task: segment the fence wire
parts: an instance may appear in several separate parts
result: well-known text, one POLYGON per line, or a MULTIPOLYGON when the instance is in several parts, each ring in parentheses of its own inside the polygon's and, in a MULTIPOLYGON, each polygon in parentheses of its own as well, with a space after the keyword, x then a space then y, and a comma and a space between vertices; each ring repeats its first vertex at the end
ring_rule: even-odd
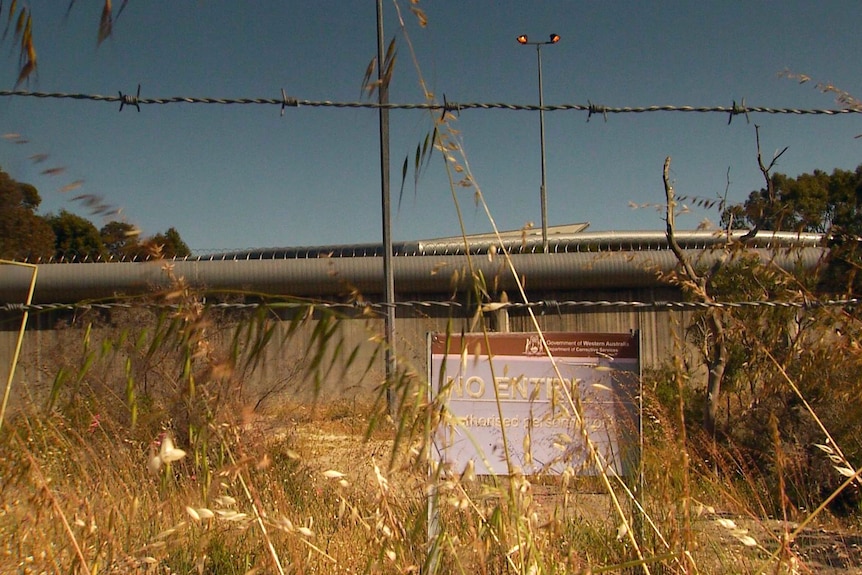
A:
MULTIPOLYGON (((563 309, 621 309, 682 311, 715 308, 727 309, 776 308, 811 309, 833 307, 852 307, 860 304, 860 298, 830 300, 713 302, 667 301, 646 302, 628 301, 563 301, 547 300, 531 302, 513 302, 484 304, 479 308, 484 312, 530 309, 559 312, 563 309)), ((452 301, 403 301, 391 304, 380 302, 356 302, 350 303, 328 302, 263 302, 241 303, 207 303, 205 307, 215 310, 255 310, 260 309, 281 310, 305 310, 311 308, 331 310, 363 310, 380 311, 393 307, 397 309, 428 310, 432 308, 467 309, 467 305, 452 301)), ((144 309, 178 311, 181 305, 141 302, 113 302, 99 303, 80 302, 74 303, 25 304, 19 303, 0 304, 0 312, 28 312, 32 313, 58 311, 133 309, 144 309)))
POLYGON ((120 104, 120 112, 126 107, 134 107, 138 111, 145 105, 193 104, 228 105, 256 105, 279 106, 283 115, 286 108, 311 107, 405 110, 424 110, 446 112, 459 112, 473 109, 523 111, 571 111, 588 112, 588 120, 594 115, 600 115, 605 119, 612 114, 634 114, 658 112, 706 113, 728 114, 728 124, 736 115, 763 114, 815 115, 831 116, 862 113, 862 109, 852 107, 831 109, 780 108, 746 105, 744 99, 740 104, 735 101, 729 106, 656 105, 638 107, 615 107, 591 103, 578 104, 537 105, 496 102, 454 102, 444 99, 443 103, 432 102, 416 103, 383 103, 368 101, 343 102, 327 100, 308 100, 287 96, 282 90, 282 96, 275 98, 236 98, 175 96, 160 98, 150 98, 140 97, 140 85, 136 94, 126 94, 121 91, 115 96, 80 93, 48 92, 17 90, 0 90, 0 97, 26 97, 44 99, 66 99, 120 104))
MULTIPOLYGON (((282 89, 281 98, 237 98, 176 96, 161 98, 141 98, 139 85, 136 94, 126 94, 121 91, 115 96, 94 94, 16 90, 0 90, 0 97, 17 97, 47 99, 65 99, 119 104, 120 111, 127 107, 133 107, 140 112, 141 106, 179 104, 238 105, 256 105, 279 106, 283 115, 286 108, 311 107, 405 110, 422 110, 458 113, 465 110, 553 111, 570 111, 587 112, 589 120, 593 115, 600 115, 605 119, 611 114, 667 112, 728 114, 728 124, 736 115, 771 114, 832 116, 862 113, 860 108, 815 109, 748 106, 743 99, 741 103, 733 102, 731 106, 656 105, 640 107, 614 107, 591 103, 547 105, 517 104, 498 102, 454 102, 444 99, 444 103, 383 103, 368 101, 341 102, 328 100, 307 100, 288 96, 282 89)), ((763 307, 809 309, 825 307, 845 307, 859 305, 859 299, 832 300, 713 302, 664 301, 660 302, 612 301, 552 301, 493 303, 483 311, 512 310, 531 308, 540 310, 585 309, 692 310, 712 308, 738 309, 763 307)), ((171 304, 114 302, 104 303, 0 304, 0 312, 43 312, 68 310, 153 309, 177 310, 178 306, 171 304)), ((377 312, 391 307, 411 309, 448 308, 456 309, 465 308, 462 303, 449 301, 404 301, 390 304, 365 302, 355 303, 321 302, 312 305, 318 309, 341 310, 368 309, 377 312)), ((209 308, 244 310, 264 308, 271 309, 306 309, 312 304, 285 302, 281 303, 220 303, 208 304, 209 308)))

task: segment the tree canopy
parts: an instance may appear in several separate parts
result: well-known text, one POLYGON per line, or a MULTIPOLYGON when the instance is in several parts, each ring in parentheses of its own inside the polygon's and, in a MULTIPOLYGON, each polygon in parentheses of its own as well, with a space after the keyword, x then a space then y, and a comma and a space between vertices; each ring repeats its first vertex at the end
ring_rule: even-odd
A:
POLYGON ((164 234, 160 233, 150 238, 147 242, 151 247, 151 249, 156 251, 163 257, 186 257, 191 255, 191 251, 187 244, 182 239, 179 233, 174 227, 170 227, 164 234))
POLYGON ((55 234, 56 240, 56 254, 58 258, 68 258, 76 260, 103 260, 107 254, 101 237, 98 230, 92 222, 80 216, 71 213, 62 209, 58 215, 49 216, 48 220, 55 234))
POLYGON ((138 228, 126 222, 109 221, 100 229, 87 219, 65 210, 45 216, 36 213, 42 202, 38 190, 30 184, 18 182, 0 168, 0 259, 36 262, 50 260, 83 261, 144 259, 154 257, 184 257, 191 255, 191 251, 176 229, 171 227, 166 231, 147 238, 140 238, 138 228))
POLYGON ((747 201, 727 208, 722 217, 725 224, 729 223, 735 228, 755 228, 776 231, 791 231, 862 235, 862 163, 853 171, 836 169, 830 174, 817 169, 811 174, 805 173, 795 178, 779 173, 771 175, 772 194, 765 188, 750 193, 747 201))
POLYGON ((862 163, 854 171, 835 169, 831 174, 818 170, 810 174, 805 173, 795 178, 779 173, 770 176, 769 187, 751 192, 746 202, 728 207, 721 216, 723 224, 730 227, 778 231, 818 232, 826 234, 829 248, 828 265, 824 271, 820 287, 824 291, 854 296, 862 292, 862 251, 859 244, 862 233, 862 163))
POLYGON ((0 169, 0 258, 4 259, 37 261, 41 259, 50 258, 55 252, 55 236, 50 225, 36 213, 41 201, 38 191, 31 185, 15 181, 5 172, 0 169))
POLYGON ((134 226, 126 222, 111 221, 104 225, 100 230, 100 236, 107 252, 115 259, 122 259, 135 256, 140 248, 139 239, 139 230, 134 226))

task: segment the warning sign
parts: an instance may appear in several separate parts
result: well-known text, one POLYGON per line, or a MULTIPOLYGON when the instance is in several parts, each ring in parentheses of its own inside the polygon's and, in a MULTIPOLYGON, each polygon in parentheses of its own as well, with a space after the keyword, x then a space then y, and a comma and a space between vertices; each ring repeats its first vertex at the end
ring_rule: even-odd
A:
POLYGON ((609 334, 547 333, 544 337, 553 359, 547 353, 540 337, 533 333, 507 333, 503 334, 468 334, 463 336, 429 335, 430 394, 443 405, 442 416, 434 434, 435 458, 458 474, 471 462, 477 474, 508 474, 511 470, 527 474, 562 473, 567 467, 580 474, 593 474, 601 464, 623 475, 637 450, 639 379, 639 350, 637 334, 609 334), (591 456, 587 438, 599 456, 591 456))

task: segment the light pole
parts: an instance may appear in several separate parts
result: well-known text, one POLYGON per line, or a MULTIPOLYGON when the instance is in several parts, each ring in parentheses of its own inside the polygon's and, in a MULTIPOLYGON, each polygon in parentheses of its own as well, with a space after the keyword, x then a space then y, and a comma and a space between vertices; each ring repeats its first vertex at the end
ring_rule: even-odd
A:
POLYGON ((384 288, 384 297, 386 305, 386 314, 384 318, 385 345, 384 354, 386 386, 386 397, 390 416, 396 417, 396 402, 395 391, 391 388, 394 384, 397 365, 396 360, 395 321, 396 317, 395 306, 392 235, 391 229, 389 129, 389 110, 383 105, 388 104, 388 85, 384 78, 384 41, 382 0, 376 1, 378 51, 377 52, 378 86, 379 117, 382 225, 384 288))
POLYGON ((543 45, 555 44, 559 42, 560 36, 556 34, 550 34, 549 40, 541 42, 530 42, 527 35, 521 35, 517 37, 517 42, 522 45, 532 45, 536 46, 537 53, 538 75, 539 103, 540 133, 541 175, 541 187, 540 191, 541 211, 542 239, 543 252, 547 254, 549 250, 547 224, 547 205, 546 182, 545 144, 544 131, 543 100, 542 66, 541 49, 543 45))

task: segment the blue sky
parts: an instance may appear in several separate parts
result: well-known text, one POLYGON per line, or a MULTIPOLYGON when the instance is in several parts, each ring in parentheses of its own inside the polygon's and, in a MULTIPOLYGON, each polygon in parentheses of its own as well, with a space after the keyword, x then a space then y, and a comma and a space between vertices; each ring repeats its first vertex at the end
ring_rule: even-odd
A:
MULTIPOLYGON (((0 133, 20 133, 28 144, 0 141, 0 166, 15 178, 35 184, 43 197, 42 213, 66 209, 90 217, 86 209, 69 198, 76 193, 98 194, 149 235, 174 226, 194 251, 379 242, 382 235, 376 110, 294 107, 281 116, 278 106, 165 105, 119 110, 116 104, 0 97, 0 133), (54 165, 67 168, 59 177, 40 174, 54 165), (82 188, 63 194, 59 188, 82 179, 82 188), (30 155, 49 153, 46 163, 33 164, 30 155)), ((834 97, 816 91, 814 82, 831 82, 861 98, 862 5, 854 1, 718 2, 420 1, 429 23, 423 30, 409 13, 410 0, 399 0, 421 71, 439 101, 536 104, 538 96, 535 48, 517 45, 514 37, 523 33, 538 41, 553 32, 563 39, 542 51, 545 104, 730 106, 734 100, 754 107, 837 108, 834 97), (814 79, 803 85, 778 75, 786 68, 814 79)), ((283 1, 131 0, 107 42, 95 46, 101 0, 78 1, 67 19, 64 1, 30 0, 40 70, 27 87, 32 90, 114 95, 142 89, 142 97, 198 96, 279 98, 282 90, 301 100, 360 101, 362 76, 377 47, 374 0, 283 1)), ((545 112, 549 226, 588 221, 591 231, 661 229, 665 223, 657 209, 630 206, 661 203, 663 158, 670 155, 677 193, 741 201, 763 182, 756 164, 754 124, 759 124, 765 157, 787 146, 776 170, 793 175, 814 170, 854 169, 862 160, 862 115, 819 117, 753 114, 728 124, 726 115, 665 113, 611 115, 607 120, 575 111, 545 112)), ((517 229, 531 221, 540 226, 539 117, 534 111, 468 110, 454 122, 474 176, 500 229, 517 229)), ((412 155, 432 125, 427 111, 392 111, 393 239, 405 241, 459 234, 458 220, 440 156, 436 155, 415 189, 410 178, 401 205, 397 205, 402 160, 412 155)), ((391 0, 384 1, 386 35, 398 37, 398 56, 390 99, 397 104, 423 101, 415 68, 391 0)), ((474 205, 471 190, 456 190, 470 234, 489 231, 489 221, 474 205)), ((5 39, 0 85, 13 88, 18 58, 9 38, 5 39)), ((696 210, 678 220, 681 228, 695 228, 705 216, 717 223, 718 214, 696 210)))

